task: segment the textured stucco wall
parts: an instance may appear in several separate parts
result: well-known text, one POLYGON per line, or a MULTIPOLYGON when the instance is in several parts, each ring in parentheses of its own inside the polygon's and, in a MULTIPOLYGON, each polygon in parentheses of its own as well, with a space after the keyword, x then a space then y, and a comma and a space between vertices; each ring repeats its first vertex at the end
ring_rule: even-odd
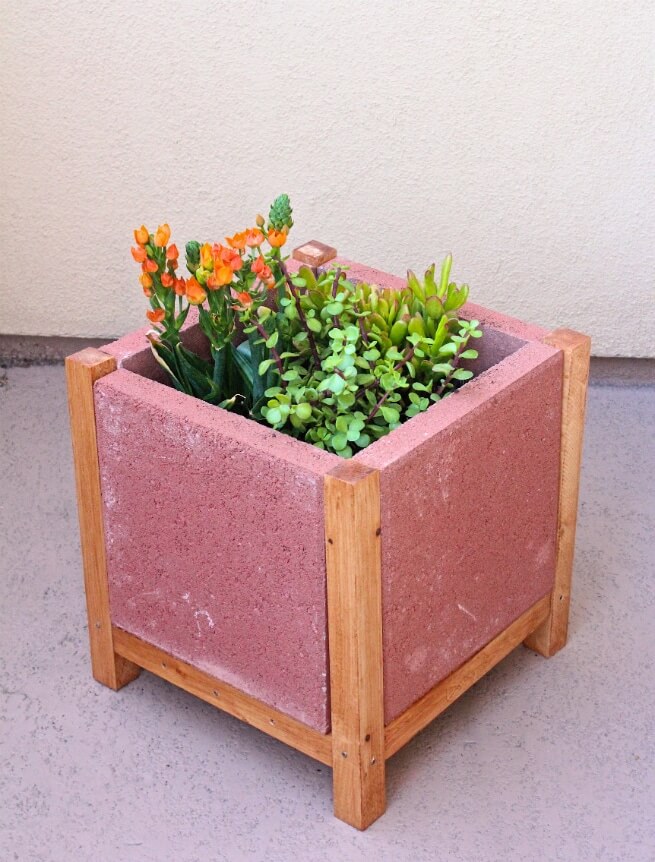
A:
POLYGON ((217 237, 251 219, 277 192, 288 191, 296 207, 296 240, 316 237, 335 244, 344 255, 401 274, 408 264, 420 268, 450 249, 455 254, 455 277, 471 283, 475 301, 546 326, 566 324, 591 333, 597 355, 655 355, 653 145, 655 135, 653 79, 654 14, 649 0, 556 2, 369 3, 261 2, 157 3, 5 0, 1 5, 0 242, 1 274, 0 333, 114 336, 142 324, 144 305, 128 249, 132 226, 169 220, 176 239, 217 237))

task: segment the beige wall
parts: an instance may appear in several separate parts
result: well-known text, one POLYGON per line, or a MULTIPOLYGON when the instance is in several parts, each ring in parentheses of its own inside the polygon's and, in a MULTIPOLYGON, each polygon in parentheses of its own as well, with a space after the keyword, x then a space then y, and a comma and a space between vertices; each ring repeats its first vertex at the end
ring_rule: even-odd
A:
POLYGON ((179 246, 188 238, 217 238, 247 223, 281 190, 290 193, 296 214, 295 240, 318 238, 336 245, 343 254, 399 273, 454 251, 456 279, 470 282, 475 301, 548 326, 567 325, 592 333, 596 354, 655 356, 654 132, 654 14, 650 0, 590 2, 343 2, 112 2, 3 0, 0 4, 1 286, 0 333, 114 336, 142 324, 144 305, 129 247, 132 227, 169 220, 179 246))

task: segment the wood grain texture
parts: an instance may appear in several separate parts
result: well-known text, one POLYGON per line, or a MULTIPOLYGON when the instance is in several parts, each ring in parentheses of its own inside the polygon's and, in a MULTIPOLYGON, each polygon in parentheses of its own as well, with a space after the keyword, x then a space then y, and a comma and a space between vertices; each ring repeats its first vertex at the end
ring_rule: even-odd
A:
POLYGON ((550 594, 536 603, 465 663, 433 688, 402 714, 387 725, 385 732, 385 755, 388 759, 417 734, 525 639, 527 635, 543 622, 550 610, 550 594))
POLYGON ((292 255, 293 259, 313 267, 321 266, 337 257, 337 250, 332 247, 318 241, 313 240, 295 249, 292 255))
POLYGON ((116 369, 116 362, 114 358, 94 348, 87 348, 68 357, 65 362, 79 517, 81 545, 85 585, 90 646, 93 677, 116 691, 137 676, 140 669, 115 653, 112 639, 106 566, 105 546, 93 392, 93 385, 96 380, 116 369))
POLYGON ((330 736, 322 734, 317 731, 185 662, 115 626, 112 631, 115 649, 121 656, 260 730, 326 765, 332 765, 332 746, 330 736))
POLYGON ((545 343, 563 351, 563 379, 559 493, 555 582, 552 594, 550 614, 545 622, 525 642, 526 646, 547 657, 552 656, 566 644, 567 639, 579 490, 579 486, 587 389, 589 370, 591 341, 589 337, 571 330, 561 329, 551 333, 544 339, 545 343))
POLYGON ((382 644, 379 472, 352 461, 346 461, 325 477, 325 514, 330 683, 333 759, 334 815, 359 829, 365 829, 384 812, 386 806, 385 785, 382 644))

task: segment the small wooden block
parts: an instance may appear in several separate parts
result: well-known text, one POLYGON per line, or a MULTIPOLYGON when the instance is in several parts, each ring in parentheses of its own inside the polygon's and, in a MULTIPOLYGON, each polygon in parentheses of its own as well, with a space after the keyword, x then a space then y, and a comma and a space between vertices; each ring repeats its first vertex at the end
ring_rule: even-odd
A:
POLYGON ((313 240, 293 250, 292 258, 313 267, 318 267, 336 258, 337 254, 336 249, 318 241, 313 240))

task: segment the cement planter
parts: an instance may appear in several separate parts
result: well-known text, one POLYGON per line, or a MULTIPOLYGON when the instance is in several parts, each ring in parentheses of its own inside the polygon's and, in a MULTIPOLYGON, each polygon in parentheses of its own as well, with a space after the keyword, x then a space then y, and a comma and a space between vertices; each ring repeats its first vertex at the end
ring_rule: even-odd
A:
MULTIPOLYGON (((476 377, 457 392, 347 461, 239 416, 190 398, 163 384, 141 330, 99 350, 82 351, 67 362, 94 677, 117 689, 145 667, 334 768, 335 815, 363 829, 384 811, 384 761, 521 641, 549 656, 565 643, 589 344, 587 337, 566 330, 551 333, 469 304, 463 317, 480 319, 484 331, 476 377)), ((403 285, 401 280, 351 262, 350 275, 384 285, 403 285)), ((199 338, 192 324, 185 338, 199 338)))

